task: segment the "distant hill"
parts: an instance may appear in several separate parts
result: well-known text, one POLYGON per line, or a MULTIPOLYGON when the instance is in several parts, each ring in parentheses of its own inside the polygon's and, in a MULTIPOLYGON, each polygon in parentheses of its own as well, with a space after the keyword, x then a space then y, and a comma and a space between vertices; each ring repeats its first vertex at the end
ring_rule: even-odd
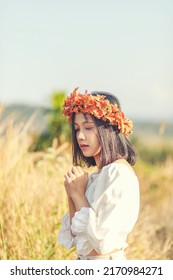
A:
MULTIPOLYGON (((8 119, 11 118, 13 119, 15 123, 23 122, 27 122, 32 116, 34 118, 32 127, 31 125, 31 130, 40 134, 48 131, 48 115, 51 111, 51 109, 50 108, 42 107, 31 106, 20 104, 11 104, 13 105, 6 106, 0 118, 0 122, 8 119)), ((150 137, 160 137, 164 138, 173 139, 173 123, 167 123, 155 122, 134 120, 134 125, 133 130, 135 135, 147 138, 150 137)))
POLYGON ((4 121, 10 118, 11 119, 13 119, 14 123, 18 123, 22 122, 26 123, 29 119, 33 118, 33 122, 32 120, 33 125, 31 126, 31 130, 40 134, 44 132, 48 131, 48 121, 47 119, 49 114, 51 110, 50 108, 41 107, 31 106, 20 104, 14 104, 16 105, 12 105, 6 106, 2 113, 0 121, 4 121))

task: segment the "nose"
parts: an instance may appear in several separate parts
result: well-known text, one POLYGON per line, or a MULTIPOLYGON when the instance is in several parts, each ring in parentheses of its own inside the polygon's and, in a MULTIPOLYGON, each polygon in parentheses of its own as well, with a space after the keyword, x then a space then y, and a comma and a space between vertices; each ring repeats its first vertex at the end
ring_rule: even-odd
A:
POLYGON ((77 139, 80 140, 84 140, 85 139, 85 135, 83 131, 81 130, 79 131, 78 131, 77 135, 77 139))

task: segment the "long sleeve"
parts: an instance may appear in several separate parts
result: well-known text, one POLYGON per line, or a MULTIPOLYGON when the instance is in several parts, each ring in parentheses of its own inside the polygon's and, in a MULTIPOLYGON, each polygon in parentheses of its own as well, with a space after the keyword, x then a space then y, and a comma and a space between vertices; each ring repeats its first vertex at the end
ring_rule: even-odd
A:
POLYGON ((121 164, 112 164, 105 167, 99 177, 93 196, 93 201, 90 208, 83 207, 81 210, 76 213, 72 220, 71 230, 75 236, 76 242, 75 242, 78 252, 83 255, 88 254, 94 249, 100 254, 105 254, 115 249, 126 248, 126 241, 128 233, 131 231, 135 224, 138 216, 139 208, 139 186, 137 178, 127 167, 121 164))
POLYGON ((70 223, 70 219, 69 212, 67 212, 63 218, 61 223, 62 227, 60 231, 58 236, 58 240, 59 244, 63 245, 68 249, 72 248, 74 245, 74 238, 71 232, 70 223))

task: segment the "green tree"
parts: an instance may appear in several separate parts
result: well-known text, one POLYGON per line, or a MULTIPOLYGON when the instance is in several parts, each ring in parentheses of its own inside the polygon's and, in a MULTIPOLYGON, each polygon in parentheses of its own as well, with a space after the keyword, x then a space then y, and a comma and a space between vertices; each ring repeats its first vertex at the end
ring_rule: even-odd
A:
POLYGON ((51 107, 52 109, 48 117, 50 132, 53 138, 57 138, 58 142, 58 144, 62 144, 63 142, 68 141, 71 139, 71 130, 69 124, 66 119, 62 114, 62 108, 64 101, 66 97, 66 93, 63 91, 54 91, 51 95, 51 107))
POLYGON ((71 141, 71 129, 69 123, 68 123, 66 118, 62 115, 62 108, 64 101, 66 97, 66 93, 63 91, 54 91, 50 96, 50 100, 51 108, 46 111, 45 114, 48 124, 48 130, 40 135, 39 137, 35 136, 36 140, 34 142, 32 149, 36 151, 36 150, 40 150, 45 149, 52 146, 56 148, 59 145, 64 144, 62 143, 71 141))

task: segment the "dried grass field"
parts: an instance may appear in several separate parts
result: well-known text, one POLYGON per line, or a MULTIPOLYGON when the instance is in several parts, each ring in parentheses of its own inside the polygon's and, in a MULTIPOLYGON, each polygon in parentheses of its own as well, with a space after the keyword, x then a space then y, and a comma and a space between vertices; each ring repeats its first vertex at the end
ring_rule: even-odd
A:
MULTIPOLYGON (((32 138, 27 134, 27 125, 20 125, 16 126, 9 122, 7 131, 4 133, 3 122, 0 126, 0 231, 0 259, 5 260, 56 260, 75 259, 75 250, 68 251, 57 244, 57 237, 61 219, 67 208, 65 191, 63 186, 64 174, 71 165, 71 160, 70 147, 66 142, 57 149, 51 148, 43 152, 29 152, 29 148, 32 142, 32 138)), ((168 156, 165 161, 160 164, 150 165, 145 163, 139 159, 135 166, 135 170, 140 182, 141 194, 141 205, 139 218, 133 232, 129 235, 128 242, 127 255, 128 259, 137 259, 141 260, 150 259, 173 259, 173 173, 173 162, 172 158, 168 156)))

